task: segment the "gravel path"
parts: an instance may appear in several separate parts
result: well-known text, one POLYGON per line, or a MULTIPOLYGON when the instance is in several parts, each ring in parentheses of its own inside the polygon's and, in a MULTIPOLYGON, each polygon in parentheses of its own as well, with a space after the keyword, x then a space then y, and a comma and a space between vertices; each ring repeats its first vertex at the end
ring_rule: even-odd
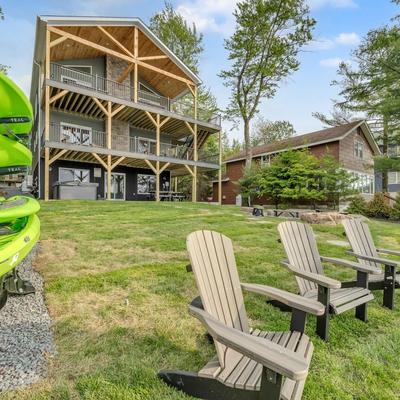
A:
POLYGON ((36 293, 23 296, 10 296, 4 308, 0 310, 0 393, 23 386, 35 383, 47 375, 47 359, 56 353, 51 330, 51 320, 44 302, 43 293, 43 281, 41 277, 32 267, 32 260, 37 251, 36 247, 31 253, 19 266, 18 270, 22 278, 31 282, 36 289, 36 293))

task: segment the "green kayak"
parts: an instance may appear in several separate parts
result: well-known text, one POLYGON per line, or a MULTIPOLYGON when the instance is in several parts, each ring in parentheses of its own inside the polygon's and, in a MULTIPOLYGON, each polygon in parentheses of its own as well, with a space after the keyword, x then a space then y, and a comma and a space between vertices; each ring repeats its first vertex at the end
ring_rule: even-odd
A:
POLYGON ((17 196, 6 199, 0 200, 0 224, 4 223, 8 223, 16 220, 20 218, 26 217, 37 213, 40 209, 39 202, 35 199, 30 197, 24 196, 17 196))
POLYGON ((25 172, 32 162, 32 155, 29 149, 23 144, 17 140, 11 138, 5 135, 0 134, 0 175, 18 173, 25 172))
POLYGON ((9 78, 4 74, 0 72, 0 134, 10 132, 17 135, 20 134, 29 134, 32 128, 33 118, 33 114, 32 107, 28 99, 22 90, 9 78))
POLYGON ((17 266, 26 256, 31 250, 38 240, 40 233, 40 222, 38 217, 34 213, 28 217, 18 220, 11 226, 0 227, 0 278, 5 275, 17 266))

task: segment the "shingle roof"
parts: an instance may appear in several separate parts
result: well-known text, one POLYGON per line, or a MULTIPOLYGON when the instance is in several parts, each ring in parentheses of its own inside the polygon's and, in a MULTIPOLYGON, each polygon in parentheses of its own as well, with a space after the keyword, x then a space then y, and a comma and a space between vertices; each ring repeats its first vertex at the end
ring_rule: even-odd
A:
MULTIPOLYGON (((329 142, 338 140, 344 136, 354 128, 363 122, 360 120, 330 128, 324 129, 301 135, 299 135, 273 143, 256 146, 252 148, 252 153, 253 157, 260 155, 272 153, 286 149, 292 148, 296 148, 307 145, 314 145, 321 142, 329 142)), ((226 162, 237 160, 245 159, 245 151, 242 151, 227 158, 226 162)))

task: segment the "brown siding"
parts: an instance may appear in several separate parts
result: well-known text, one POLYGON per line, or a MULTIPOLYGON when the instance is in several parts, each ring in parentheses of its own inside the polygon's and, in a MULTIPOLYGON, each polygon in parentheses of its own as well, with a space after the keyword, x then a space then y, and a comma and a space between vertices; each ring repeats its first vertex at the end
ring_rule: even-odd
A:
POLYGON ((360 172, 369 173, 373 173, 373 152, 369 144, 365 138, 360 127, 358 129, 351 133, 340 142, 340 161, 344 168, 360 172), (363 159, 359 159, 355 157, 354 150, 354 145, 355 141, 359 141, 364 144, 363 149, 363 159))

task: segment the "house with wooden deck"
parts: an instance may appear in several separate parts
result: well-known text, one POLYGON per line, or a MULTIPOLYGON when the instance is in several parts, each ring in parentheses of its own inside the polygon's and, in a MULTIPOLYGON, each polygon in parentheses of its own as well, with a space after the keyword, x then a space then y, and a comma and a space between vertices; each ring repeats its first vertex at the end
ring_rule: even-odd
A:
POLYGON ((60 197, 62 185, 69 184, 80 186, 95 186, 95 198, 126 200, 160 199, 175 188, 177 177, 190 174, 193 183, 192 200, 197 201, 197 176, 202 170, 220 170, 220 154, 208 156, 201 150, 210 135, 221 134, 221 117, 208 110, 202 110, 197 103, 197 93, 201 80, 158 39, 139 18, 39 16, 37 22, 30 98, 34 108, 35 118, 31 144, 33 155, 33 181, 37 188, 38 196, 46 200, 60 197))
MULTIPOLYGON (((361 120, 338 126, 291 137, 277 142, 253 147, 252 152, 253 161, 258 164, 268 164, 274 155, 289 149, 307 149, 314 155, 320 158, 327 154, 332 155, 346 170, 354 175, 357 179, 354 184, 356 189, 367 199, 371 197, 375 191, 374 157, 381 154, 380 150, 366 121, 361 120)), ((243 175, 245 164, 245 152, 241 151, 224 161, 226 171, 221 184, 218 180, 213 183, 213 200, 217 199, 222 190, 222 204, 236 204, 236 198, 240 193, 240 189, 237 183, 243 175), (219 189, 220 184, 223 188, 219 189)), ((258 201, 268 204, 269 200, 263 198, 258 201)))

